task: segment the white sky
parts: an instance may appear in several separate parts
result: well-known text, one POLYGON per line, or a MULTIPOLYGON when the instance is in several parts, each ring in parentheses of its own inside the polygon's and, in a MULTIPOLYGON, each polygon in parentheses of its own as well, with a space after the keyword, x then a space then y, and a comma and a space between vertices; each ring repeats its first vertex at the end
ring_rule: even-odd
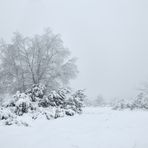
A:
POLYGON ((7 40, 11 39, 13 31, 19 31, 26 35, 30 35, 42 32, 44 28, 49 27, 56 33, 60 33, 61 34, 65 44, 71 51, 73 56, 75 56, 79 59, 77 63, 80 72, 77 79, 72 82, 72 86, 76 88, 87 88, 87 94, 94 97, 98 94, 102 94, 105 98, 124 97, 130 97, 135 96, 137 92, 134 90, 144 81, 148 81, 148 0, 0 0, 0 36, 7 40))

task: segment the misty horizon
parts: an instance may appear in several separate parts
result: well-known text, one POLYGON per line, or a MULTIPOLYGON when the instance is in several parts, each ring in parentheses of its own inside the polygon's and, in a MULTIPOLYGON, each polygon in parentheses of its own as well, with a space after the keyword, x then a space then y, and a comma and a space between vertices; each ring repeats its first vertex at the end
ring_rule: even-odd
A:
POLYGON ((110 0, 100 1, 95 0, 89 1, 90 0, 72 1, 64 0, 61 2, 57 1, 37 0, 39 1, 31 0, 22 0, 21 2, 17 0, 11 1, 6 0, 1 2, 0 9, 1 26, 0 31, 0 37, 9 42, 12 37, 14 31, 20 31, 25 36, 31 36, 35 34, 41 34, 46 27, 50 27, 53 32, 61 34, 65 46, 72 52, 71 55, 78 58, 77 64, 79 72, 78 77, 71 82, 71 87, 77 88, 86 89, 88 96, 93 98, 100 94, 102 94, 106 99, 121 98, 131 98, 138 94, 137 90, 141 85, 142 82, 148 81, 148 70, 146 69, 148 61, 147 54, 148 56, 148 44, 147 40, 148 29, 147 27, 148 23, 147 19, 148 9, 147 10, 148 2, 145 0, 138 1, 126 0, 122 2, 117 0, 109 1, 110 0))

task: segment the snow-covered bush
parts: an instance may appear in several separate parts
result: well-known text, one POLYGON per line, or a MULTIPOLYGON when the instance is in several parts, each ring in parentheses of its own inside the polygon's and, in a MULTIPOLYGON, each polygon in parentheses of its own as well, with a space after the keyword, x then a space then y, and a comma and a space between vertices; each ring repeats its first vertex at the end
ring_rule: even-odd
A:
POLYGON ((50 93, 46 94, 46 87, 43 85, 32 85, 34 86, 30 89, 29 89, 24 93, 17 92, 12 98, 9 102, 5 103, 0 111, 0 120, 4 120, 7 125, 24 123, 22 122, 17 120, 17 118, 24 115, 28 115, 32 117, 32 119, 36 119, 41 116, 47 117, 45 118, 48 119, 48 120, 66 116, 72 116, 76 114, 76 113, 80 114, 82 112, 83 102, 83 101, 85 97, 84 92, 81 90, 74 92, 72 90, 63 88, 58 90, 59 91, 51 91, 50 93))
POLYGON ((63 89, 56 91, 51 91, 49 95, 48 94, 49 105, 52 106, 58 107, 57 106, 62 108, 65 102, 66 98, 66 94, 63 93, 62 90, 63 89))
POLYGON ((25 122, 20 120, 21 119, 17 119, 17 115, 15 114, 11 108, 7 108, 1 107, 0 110, 0 120, 1 122, 0 123, 4 125, 12 125, 16 124, 17 125, 29 126, 29 124, 25 122))
POLYGON ((30 89, 26 90, 26 92, 25 93, 30 96, 33 102, 37 101, 38 99, 42 99, 44 96, 46 92, 46 88, 45 85, 41 84, 34 84, 30 89))
POLYGON ((148 109, 148 97, 146 96, 142 93, 141 92, 138 96, 133 99, 129 100, 124 100, 124 99, 116 101, 117 102, 113 105, 113 109, 121 109, 119 110, 126 109, 132 109, 130 110, 137 109, 148 109))
POLYGON ((50 101, 49 100, 51 106, 57 106, 61 108, 66 110, 66 114, 69 115, 74 115, 74 111, 76 113, 80 113, 82 112, 83 102, 83 101, 85 97, 83 90, 79 90, 73 93, 72 92, 71 90, 67 89, 60 89, 59 91, 55 92, 50 92, 52 93, 48 96, 50 101))
POLYGON ((26 93, 20 93, 19 91, 11 98, 13 99, 3 105, 3 107, 8 108, 10 108, 15 114, 20 116, 24 114, 25 113, 27 113, 33 109, 33 105, 31 101, 30 96, 25 94, 26 93))
POLYGON ((140 93, 133 102, 132 106, 133 104, 133 108, 137 108, 148 109, 148 97, 142 93, 140 93))
POLYGON ((127 106, 127 101, 123 99, 119 100, 116 100, 113 104, 112 102, 113 109, 116 109, 114 110, 119 109, 121 110, 127 108, 128 104, 127 106))
POLYGON ((31 111, 33 108, 31 101, 29 96, 24 93, 19 93, 19 92, 13 97, 15 98, 15 102, 14 103, 16 108, 15 109, 15 113, 18 115, 23 115, 24 113, 28 113, 30 109, 31 111))
POLYGON ((86 96, 84 93, 84 90, 80 90, 76 91, 73 95, 72 100, 71 97, 68 103, 69 106, 72 106, 71 110, 72 108, 75 112, 80 113, 82 112, 83 102, 86 96))
POLYGON ((2 108, 4 107, 0 108, 0 120, 4 120, 11 119, 15 118, 16 116, 17 115, 13 114, 11 110, 7 108, 2 108))
POLYGON ((72 91, 68 89, 63 89, 63 88, 56 91, 51 91, 48 95, 47 97, 43 97, 43 99, 39 102, 39 106, 46 107, 52 106, 53 107, 57 107, 63 109, 67 110, 66 111, 67 116, 68 115, 72 115, 74 114, 73 112, 77 113, 81 113, 83 105, 83 101, 85 97, 84 92, 81 90, 79 90, 73 93, 72 91))

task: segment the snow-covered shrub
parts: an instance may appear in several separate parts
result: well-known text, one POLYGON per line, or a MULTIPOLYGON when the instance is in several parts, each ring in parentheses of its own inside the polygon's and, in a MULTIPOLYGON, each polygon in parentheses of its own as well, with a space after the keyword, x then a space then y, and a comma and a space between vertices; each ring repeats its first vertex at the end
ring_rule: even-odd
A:
POLYGON ((78 112, 76 113, 81 113, 82 111, 83 104, 84 100, 86 97, 85 93, 84 95, 84 90, 77 90, 73 95, 73 103, 72 107, 74 104, 75 108, 74 111, 78 112))
POLYGON ((15 124, 19 126, 24 126, 28 127, 30 125, 28 123, 17 119, 8 119, 2 122, 4 123, 2 124, 7 125, 14 125, 15 124))
POLYGON ((14 114, 13 113, 10 109, 6 108, 2 108, 4 107, 0 108, 0 120, 4 120, 16 118, 16 115, 14 114))
POLYGON ((127 108, 127 105, 126 100, 122 99, 121 100, 117 100, 113 103, 115 104, 111 104, 113 105, 113 109, 116 109, 114 110, 119 109, 121 110, 127 108))
POLYGON ((61 90, 57 90, 59 91, 51 91, 49 95, 48 94, 49 105, 52 106, 57 106, 62 108, 63 105, 65 101, 66 97, 65 95, 61 93, 61 90))
POLYGON ((3 103, 3 107, 0 111, 0 120, 4 120, 6 125, 17 124, 22 124, 24 123, 16 119, 24 115, 28 115, 33 118, 31 119, 36 119, 40 117, 44 117, 49 120, 51 119, 55 119, 61 117, 68 116, 72 116, 76 114, 77 113, 82 113, 83 101, 85 97, 84 92, 81 90, 74 92, 72 90, 64 88, 60 89, 56 91, 55 90, 50 92, 51 93, 46 94, 46 87, 43 85, 33 85, 32 89, 28 89, 25 93, 20 93, 19 91, 14 95, 10 101, 4 104, 3 103))
POLYGON ((38 99, 42 99, 44 96, 46 92, 46 88, 45 85, 41 84, 34 84, 30 89, 26 90, 26 92, 25 93, 31 97, 32 101, 34 101, 34 102, 38 100, 38 99))
POLYGON ((122 109, 120 110, 125 109, 132 109, 130 110, 137 109, 148 109, 148 97, 146 96, 142 93, 141 92, 138 96, 133 99, 129 100, 123 100, 125 99, 119 100, 113 105, 113 109, 122 109))
POLYGON ((24 114, 24 113, 28 113, 29 111, 33 110, 33 105, 31 101, 30 96, 25 94, 26 93, 21 93, 18 91, 12 98, 10 101, 4 104, 3 103, 3 107, 8 108, 10 108, 15 114, 20 116, 24 114))
POLYGON ((49 100, 49 104, 52 106, 55 106, 59 108, 65 109, 66 110, 66 114, 69 115, 74 115, 74 111, 76 113, 80 113, 82 112, 83 102, 83 101, 85 97, 84 92, 81 90, 79 90, 73 93, 71 90, 67 89, 61 89, 56 92, 57 91, 53 91, 49 94, 48 98, 49 100))
POLYGON ((2 108, 4 107, 0 108, 0 120, 2 124, 7 125, 14 125, 14 124, 18 125, 29 126, 29 124, 18 119, 17 120, 17 116, 18 115, 14 114, 13 110, 10 109, 12 108, 2 108))
POLYGON ((43 98, 39 100, 38 105, 40 107, 46 108, 49 107, 51 103, 50 102, 49 98, 46 96, 43 97, 43 98))
POLYGON ((148 109, 148 97, 146 96, 142 93, 140 93, 133 102, 132 106, 133 104, 133 108, 137 108, 148 109))
POLYGON ((56 108, 55 113, 55 118, 64 117, 65 115, 65 110, 60 108, 56 108))
POLYGON ((18 115, 23 115, 24 113, 28 113, 30 109, 31 111, 33 108, 31 101, 29 96, 24 93, 22 93, 16 92, 18 93, 14 96, 15 100, 14 105, 15 103, 15 113, 18 115))

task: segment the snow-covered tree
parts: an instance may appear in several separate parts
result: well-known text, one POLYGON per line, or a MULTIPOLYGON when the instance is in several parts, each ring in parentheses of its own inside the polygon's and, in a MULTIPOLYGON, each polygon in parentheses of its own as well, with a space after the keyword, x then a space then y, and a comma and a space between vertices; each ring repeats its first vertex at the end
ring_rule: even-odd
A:
POLYGON ((98 95, 96 99, 94 101, 94 106, 101 106, 105 104, 105 101, 102 95, 98 95))
POLYGON ((62 86, 68 83, 70 79, 75 78, 77 73, 77 67, 75 64, 75 59, 70 57, 70 51, 64 47, 63 42, 59 34, 53 34, 51 30, 47 29, 42 35, 36 35, 32 37, 24 37, 19 33, 15 33, 11 42, 9 43, 1 42, 0 47, 0 53, 1 57, 0 66, 0 78, 1 90, 7 90, 6 88, 14 92, 17 90, 24 91, 33 84, 37 84, 41 83, 46 85, 49 89, 47 90, 56 89, 60 87, 58 86, 62 86))

